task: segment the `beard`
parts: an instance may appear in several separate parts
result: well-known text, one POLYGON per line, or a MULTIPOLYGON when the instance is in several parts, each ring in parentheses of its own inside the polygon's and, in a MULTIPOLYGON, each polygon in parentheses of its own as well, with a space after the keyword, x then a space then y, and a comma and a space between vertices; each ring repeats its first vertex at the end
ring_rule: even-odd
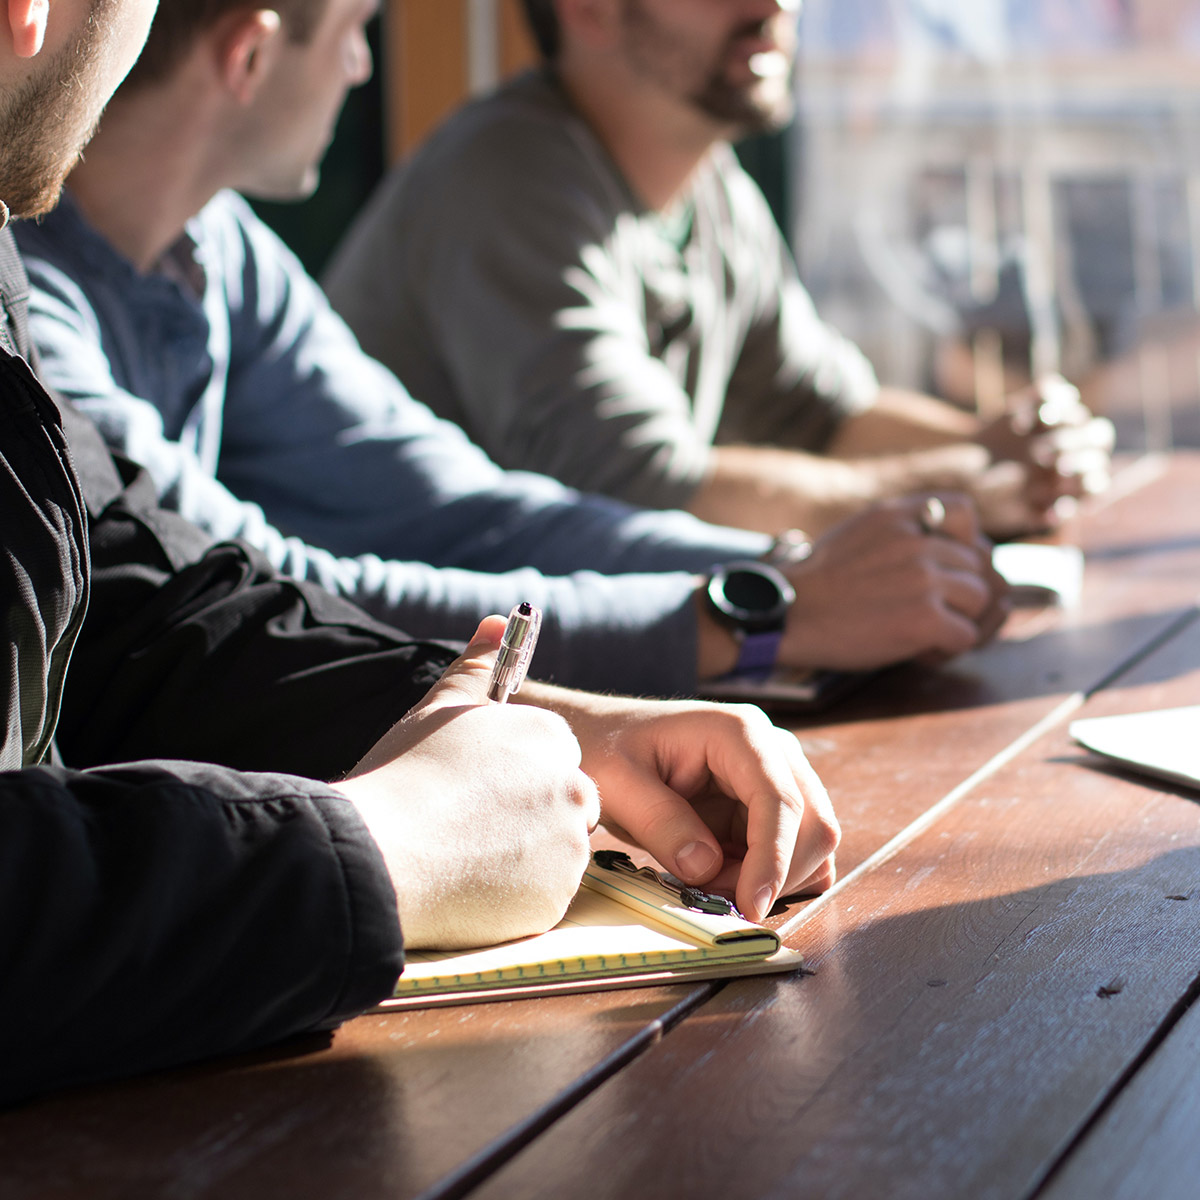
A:
POLYGON ((729 66, 741 41, 762 34, 763 22, 750 22, 732 32, 713 60, 700 64, 697 51, 691 50, 646 10, 641 0, 624 0, 623 20, 630 63, 638 73, 682 97, 690 106, 722 126, 731 126, 741 135, 769 132, 785 127, 795 111, 790 80, 790 63, 783 51, 768 56, 777 71, 747 80, 730 78, 729 66))
POLYGON ((691 101, 696 108, 721 124, 734 126, 741 136, 773 132, 783 128, 790 122, 794 112, 794 103, 787 75, 778 81, 772 77, 757 80, 752 84, 734 84, 717 71, 711 74, 701 89, 691 95, 691 101))
POLYGON ((4 99, 0 111, 0 197, 13 215, 27 217, 41 215, 55 206, 65 180, 97 125, 98 113, 90 112, 87 103, 93 65, 102 42, 101 30, 105 14, 117 0, 92 0, 89 16, 71 43, 56 53, 51 60, 4 99))

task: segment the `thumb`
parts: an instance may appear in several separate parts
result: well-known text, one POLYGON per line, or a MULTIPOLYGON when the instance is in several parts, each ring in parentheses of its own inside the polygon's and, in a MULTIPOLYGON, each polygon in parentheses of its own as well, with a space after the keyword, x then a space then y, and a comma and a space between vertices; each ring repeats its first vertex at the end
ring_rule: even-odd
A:
POLYGON ((463 654, 451 664, 421 702, 387 732, 356 765, 347 778, 359 776, 388 765, 417 743, 432 724, 435 728, 455 715, 450 710, 442 721, 429 722, 423 719, 440 710, 475 708, 486 704, 489 680, 506 624, 506 619, 500 616, 490 616, 483 619, 463 654))
POLYGON ((429 711, 445 708, 486 703, 489 682, 506 625, 506 619, 499 615, 491 615, 482 620, 463 654, 451 664, 418 707, 420 711, 429 711))

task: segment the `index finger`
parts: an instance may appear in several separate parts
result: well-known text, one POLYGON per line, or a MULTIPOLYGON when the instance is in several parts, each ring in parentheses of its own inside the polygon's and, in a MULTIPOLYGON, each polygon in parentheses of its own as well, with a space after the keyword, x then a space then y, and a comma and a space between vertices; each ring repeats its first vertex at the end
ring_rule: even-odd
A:
POLYGON ((727 794, 747 809, 746 852, 737 878, 736 895, 739 908, 751 919, 762 920, 780 895, 815 873, 836 847, 838 832, 826 791, 793 736, 772 724, 759 709, 741 711, 741 737, 723 743, 718 761, 711 763, 715 779, 727 794))

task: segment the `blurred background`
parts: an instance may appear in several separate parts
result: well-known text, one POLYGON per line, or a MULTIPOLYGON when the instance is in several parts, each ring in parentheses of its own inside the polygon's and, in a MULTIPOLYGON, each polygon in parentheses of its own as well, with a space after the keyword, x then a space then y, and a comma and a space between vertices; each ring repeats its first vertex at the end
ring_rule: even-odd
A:
MULTIPOLYGON (((803 279, 826 317, 861 343, 888 382, 924 387, 987 413, 1012 388, 1043 372, 1060 371, 1080 387, 1088 404, 1116 420, 1121 448, 1138 450, 1200 444, 1200 0, 804 0, 794 122, 783 134, 746 143, 738 151, 767 194, 798 259, 803 279)), ((378 69, 370 85, 351 96, 314 199, 302 205, 257 206, 316 273, 385 167, 403 157, 452 107, 533 59, 516 0, 387 0, 371 31, 378 69)))
POLYGON ((1093 407, 1117 418, 1124 446, 1159 449, 1200 435, 1200 342, 1196 335, 1200 288, 1200 2, 1185 0, 806 0, 801 20, 802 59, 797 74, 798 117, 789 135, 790 229, 803 277, 827 317, 862 342, 886 379, 923 386, 987 410, 1013 385, 1041 372, 1060 371, 1078 384, 1093 407))

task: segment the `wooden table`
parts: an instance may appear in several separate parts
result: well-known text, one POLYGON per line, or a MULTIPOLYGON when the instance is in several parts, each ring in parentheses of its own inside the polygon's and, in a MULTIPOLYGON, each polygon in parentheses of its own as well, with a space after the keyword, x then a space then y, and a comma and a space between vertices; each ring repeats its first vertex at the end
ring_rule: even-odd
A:
POLYGON ((899 668, 798 734, 835 798, 845 831, 837 888, 778 917, 789 944, 805 952, 811 973, 376 1016, 351 1021, 330 1040, 313 1039, 261 1054, 50 1098, 0 1116, 0 1194, 5 1200, 130 1197, 520 1197, 1005 1198, 1194 1197, 1200 1190, 1200 1014, 1189 1007, 1200 986, 1200 796, 1101 767, 1066 736, 1071 718, 1198 702, 1200 695, 1200 454, 1129 464, 1111 494, 1082 514, 1068 531, 1089 553, 1084 598, 1078 609, 1019 612, 1000 641, 939 671, 899 668))

